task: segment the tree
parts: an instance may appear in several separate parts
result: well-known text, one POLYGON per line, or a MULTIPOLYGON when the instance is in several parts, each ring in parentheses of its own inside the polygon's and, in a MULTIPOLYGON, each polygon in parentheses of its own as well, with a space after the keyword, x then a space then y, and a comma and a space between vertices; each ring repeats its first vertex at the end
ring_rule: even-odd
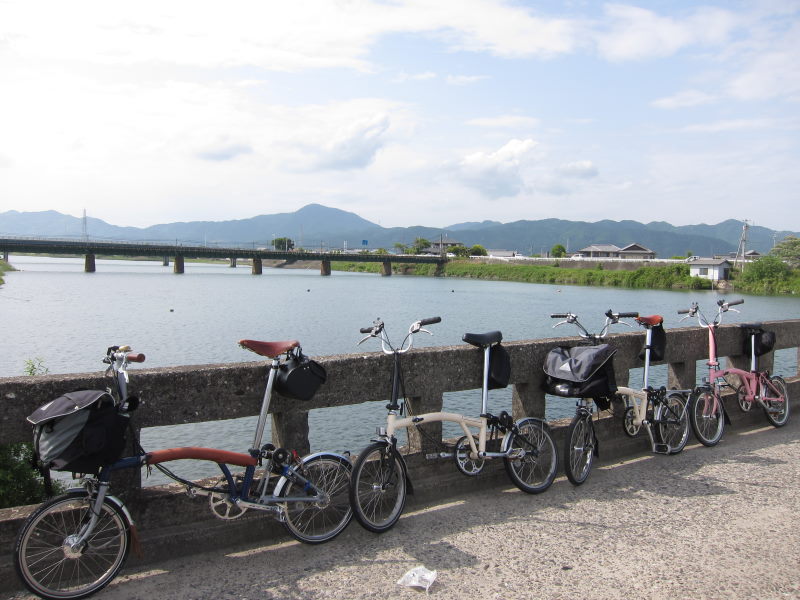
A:
POLYGON ((407 254, 409 250, 409 248, 404 244, 400 242, 397 242, 393 244, 393 246, 399 253, 403 254, 407 254))
POLYGON ((470 249, 462 245, 456 245, 458 246, 453 246, 449 249, 449 253, 451 253, 458 257, 464 258, 470 256, 470 249))
POLYGON ((551 249, 550 253, 552 257, 557 258, 562 258, 566 256, 567 252, 565 247, 561 244, 555 244, 551 249))
POLYGON ((770 250, 770 255, 774 256, 782 260, 792 268, 800 268, 800 238, 790 235, 770 250))
POLYGON ((276 251, 291 251, 294 247, 294 241, 287 237, 280 237, 273 240, 273 246, 276 251))
POLYGON ((420 254, 431 246, 431 242, 427 239, 420 237, 416 237, 414 243, 412 247, 414 254, 420 254))
POLYGON ((789 276, 790 272, 790 267, 777 257, 768 255, 760 258, 752 262, 742 274, 741 279, 748 282, 755 282, 769 280, 773 282, 782 280, 789 276))
POLYGON ((477 244, 472 246, 469 252, 470 256, 488 256, 488 251, 481 245, 477 244))

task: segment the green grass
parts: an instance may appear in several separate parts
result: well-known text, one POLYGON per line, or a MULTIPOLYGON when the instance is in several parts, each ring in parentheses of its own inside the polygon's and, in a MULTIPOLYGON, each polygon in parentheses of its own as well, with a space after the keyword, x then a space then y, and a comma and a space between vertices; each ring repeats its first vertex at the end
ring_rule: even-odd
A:
POLYGON ((4 283, 4 278, 3 280, 2 274, 7 271, 15 270, 14 268, 10 266, 6 261, 0 260, 0 285, 4 283))
MULTIPOLYGON (((642 267, 634 271, 614 271, 598 269, 570 269, 551 266, 501 263, 487 263, 465 260, 448 262, 442 275, 447 277, 549 284, 617 287, 651 289, 710 289, 710 281, 690 277, 688 264, 642 267)), ((433 276, 436 270, 436 264, 408 264, 392 262, 393 272, 411 274, 421 276, 433 276)), ((380 265, 373 263, 356 263, 332 262, 332 269, 359 272, 380 273, 380 265)))

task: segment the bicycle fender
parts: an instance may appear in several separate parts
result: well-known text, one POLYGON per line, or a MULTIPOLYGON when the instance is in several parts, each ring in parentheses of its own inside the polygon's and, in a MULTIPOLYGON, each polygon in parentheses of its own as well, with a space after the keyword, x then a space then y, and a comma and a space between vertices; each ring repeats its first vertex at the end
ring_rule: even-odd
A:
MULTIPOLYGON (((352 467, 350 457, 345 455, 331 452, 317 452, 303 457, 300 464, 304 464, 310 460, 322 457, 337 459, 344 462, 352 467)), ((287 477, 282 475, 274 487, 273 494, 275 497, 280 496, 281 491, 288 481, 287 477)))
MULTIPOLYGON (((547 433, 552 435, 552 431, 548 423, 544 419, 533 417, 524 417, 515 421, 515 426, 519 427, 519 423, 523 421, 535 421, 539 423, 547 433)), ((501 451, 507 453, 509 446, 513 439, 513 434, 511 431, 507 431, 501 443, 501 451)))
POLYGON ((395 458, 399 460, 402 466, 405 477, 407 490, 407 494, 412 495, 414 494, 413 485, 408 474, 408 470, 406 462, 402 454, 398 451, 396 447, 392 445, 391 449, 395 457, 395 458))
MULTIPOLYGON (((111 495, 106 495, 104 500, 107 500, 114 504, 123 514, 127 520, 129 527, 135 525, 134 521, 127 507, 122 500, 115 496, 111 495)), ((77 492, 86 492, 85 488, 81 487, 71 487, 66 490, 65 494, 77 492)))

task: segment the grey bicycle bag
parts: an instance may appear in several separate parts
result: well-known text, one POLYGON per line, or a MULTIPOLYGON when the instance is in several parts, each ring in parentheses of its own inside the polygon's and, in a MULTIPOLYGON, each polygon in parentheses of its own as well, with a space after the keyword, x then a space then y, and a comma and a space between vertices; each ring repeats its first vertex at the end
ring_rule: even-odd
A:
POLYGON ((543 369, 547 376, 543 385, 545 391, 550 394, 562 397, 585 398, 606 398, 614 394, 617 388, 613 367, 613 357, 617 350, 606 343, 592 346, 560 347, 553 348, 546 356, 543 369))
POLYGON ((67 393, 41 406, 26 419, 33 425, 33 442, 35 455, 44 468, 59 471, 82 473, 98 473, 102 467, 113 463, 122 455, 126 441, 125 435, 129 420, 129 415, 121 413, 113 398, 108 392, 95 390, 82 390, 67 393))

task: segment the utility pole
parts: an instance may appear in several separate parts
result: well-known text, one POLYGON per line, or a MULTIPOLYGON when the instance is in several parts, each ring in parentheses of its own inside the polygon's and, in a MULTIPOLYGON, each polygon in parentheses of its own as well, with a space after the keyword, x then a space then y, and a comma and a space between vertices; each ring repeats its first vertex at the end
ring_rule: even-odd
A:
POLYGON ((741 262, 741 267, 742 271, 744 270, 745 256, 747 240, 747 233, 749 226, 749 222, 744 219, 743 224, 742 233, 741 233, 738 247, 736 257, 734 261, 734 267, 738 266, 739 262, 741 262))

